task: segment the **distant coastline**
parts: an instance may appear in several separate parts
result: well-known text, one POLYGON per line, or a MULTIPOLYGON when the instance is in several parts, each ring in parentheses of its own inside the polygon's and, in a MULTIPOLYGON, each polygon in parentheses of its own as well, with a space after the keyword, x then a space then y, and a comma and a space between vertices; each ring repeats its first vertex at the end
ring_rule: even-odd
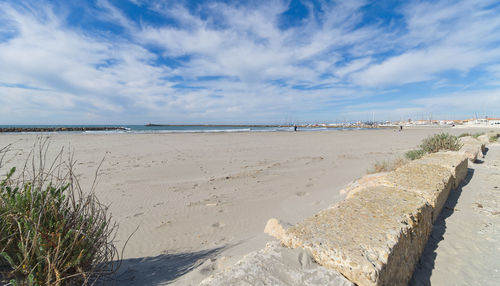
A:
POLYGON ((91 131, 109 131, 124 130, 128 130, 123 127, 95 127, 89 126, 87 127, 12 127, 0 128, 0 133, 8 133, 31 132, 75 132, 82 131, 80 132, 91 131))
MULTIPOLYGON (((270 124, 250 124, 248 125, 240 124, 157 124, 149 123, 144 125, 0 125, 0 134, 15 133, 97 133, 101 134, 112 133, 206 133, 250 132, 294 132, 294 125, 270 124)), ((372 126, 348 124, 331 125, 317 124, 297 124, 297 131, 323 131, 373 129, 379 126, 372 126)))
POLYGON ((239 124, 155 124, 150 123, 143 125, 146 127, 194 127, 198 126, 209 127, 239 127, 243 128, 248 127, 290 127, 290 125, 275 125, 269 124, 265 125, 261 125, 253 124, 255 125, 239 124))
POLYGON ((286 128, 296 126, 302 128, 379 128, 382 127, 377 125, 359 124, 340 124, 336 125, 316 124, 292 124, 288 125, 280 124, 157 124, 150 123, 143 125, 146 127, 219 127, 242 128, 286 128))

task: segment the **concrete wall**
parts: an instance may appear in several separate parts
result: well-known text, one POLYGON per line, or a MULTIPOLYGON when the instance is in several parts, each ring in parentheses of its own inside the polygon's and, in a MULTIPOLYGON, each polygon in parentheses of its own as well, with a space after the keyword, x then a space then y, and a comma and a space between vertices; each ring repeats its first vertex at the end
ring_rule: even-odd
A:
MULTIPOLYGON (((269 253, 278 251, 279 246, 268 247, 260 252, 252 253, 238 264, 205 280, 201 285, 232 285, 251 274, 255 277, 268 277, 271 285, 346 285, 352 282, 358 285, 406 285, 411 278, 415 267, 426 244, 434 221, 439 214, 450 192, 457 188, 467 175, 468 161, 475 161, 482 153, 485 144, 479 140, 467 138, 462 140, 464 147, 458 152, 442 152, 427 155, 391 172, 366 176, 358 180, 346 188, 347 199, 293 226, 288 227, 280 224, 275 218, 269 221, 265 231, 274 236, 286 247, 305 251, 318 263, 333 272, 318 272, 318 284, 314 284, 312 279, 305 283, 302 277, 310 277, 307 271, 299 267, 289 269, 286 263, 278 263, 275 254, 271 260, 269 253), (265 265, 280 265, 283 276, 265 265), (281 276, 280 281, 271 280, 281 276), (295 281, 291 277, 300 277, 295 281), (343 275, 334 275, 338 272, 343 275)), ((260 280, 253 283, 248 280, 241 285, 269 285, 260 280)))

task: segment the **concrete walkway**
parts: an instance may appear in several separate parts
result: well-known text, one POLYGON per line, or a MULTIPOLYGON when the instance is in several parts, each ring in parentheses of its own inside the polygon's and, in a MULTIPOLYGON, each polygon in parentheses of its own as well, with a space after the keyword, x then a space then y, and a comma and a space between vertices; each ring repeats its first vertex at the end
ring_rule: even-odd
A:
POLYGON ((451 193, 440 215, 436 221, 420 262, 415 271, 410 285, 499 285, 500 281, 500 144, 489 144, 487 154, 481 163, 469 164, 469 175, 459 188, 451 193))

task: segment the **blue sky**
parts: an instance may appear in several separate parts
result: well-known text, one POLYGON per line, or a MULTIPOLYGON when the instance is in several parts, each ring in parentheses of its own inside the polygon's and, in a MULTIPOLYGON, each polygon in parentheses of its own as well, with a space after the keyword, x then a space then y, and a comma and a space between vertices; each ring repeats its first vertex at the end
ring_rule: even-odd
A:
POLYGON ((496 1, 298 1, 156 1, 152 0, 36 1, 0 1, 0 124, 143 124, 148 122, 165 123, 247 123, 332 122, 341 120, 383 120, 434 118, 469 118, 475 115, 500 117, 500 4, 496 1))

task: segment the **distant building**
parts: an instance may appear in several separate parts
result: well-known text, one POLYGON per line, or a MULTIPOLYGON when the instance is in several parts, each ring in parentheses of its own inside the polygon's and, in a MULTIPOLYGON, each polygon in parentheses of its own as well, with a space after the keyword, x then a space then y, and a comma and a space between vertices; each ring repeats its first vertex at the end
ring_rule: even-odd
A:
POLYGON ((488 124, 489 125, 500 125, 500 118, 487 118, 488 124))
POLYGON ((425 120, 416 120, 412 122, 412 124, 417 125, 428 125, 429 123, 429 121, 425 120))
POLYGON ((480 118, 470 119, 464 120, 464 124, 467 125, 500 125, 500 118, 490 118, 486 117, 484 118, 480 118))

